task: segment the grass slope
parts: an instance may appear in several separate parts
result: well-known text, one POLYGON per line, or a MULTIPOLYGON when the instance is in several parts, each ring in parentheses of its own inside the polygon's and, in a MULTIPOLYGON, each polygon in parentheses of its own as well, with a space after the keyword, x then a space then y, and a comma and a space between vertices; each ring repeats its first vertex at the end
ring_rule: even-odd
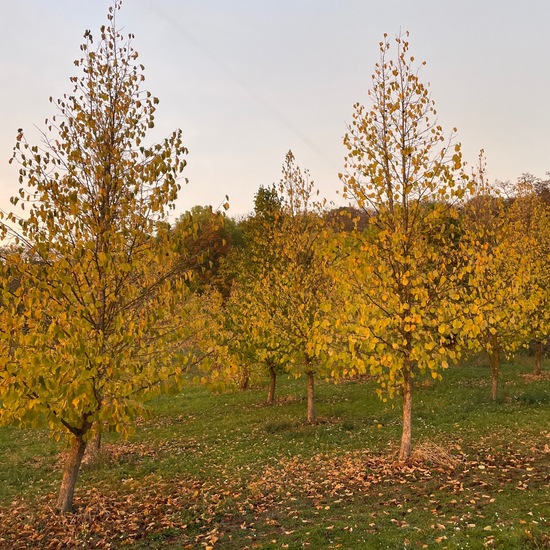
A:
POLYGON ((517 364, 503 367, 500 401, 491 403, 488 369, 471 366, 449 370, 441 383, 426 383, 417 388, 413 402, 415 459, 410 465, 394 463, 400 435, 400 403, 382 403, 377 399, 371 382, 319 383, 317 389, 319 424, 306 425, 305 380, 282 380, 278 389, 279 401, 274 407, 264 406, 265 388, 216 396, 201 388, 192 388, 182 394, 153 401, 151 417, 141 423, 135 436, 127 442, 107 435, 99 460, 83 466, 75 495, 76 513, 57 518, 52 509, 60 476, 58 448, 43 432, 0 428, 0 548, 178 548, 252 549, 299 548, 397 549, 402 548, 478 548, 527 549, 550 548, 550 376, 536 379, 529 376, 530 367, 517 364))

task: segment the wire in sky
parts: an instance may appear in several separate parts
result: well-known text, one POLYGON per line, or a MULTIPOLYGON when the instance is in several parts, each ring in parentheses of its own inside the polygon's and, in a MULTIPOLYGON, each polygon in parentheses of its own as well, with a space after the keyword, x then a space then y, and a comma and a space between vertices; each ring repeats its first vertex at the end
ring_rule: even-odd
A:
POLYGON ((228 66, 221 57, 216 54, 197 39, 174 17, 166 13, 162 7, 155 5, 154 11, 157 16, 174 28, 186 38, 193 46, 199 50, 207 57, 233 81, 238 85, 251 97, 292 133, 321 158, 326 159, 327 155, 312 141, 302 132, 282 113, 274 106, 265 99, 250 83, 245 81, 228 66))

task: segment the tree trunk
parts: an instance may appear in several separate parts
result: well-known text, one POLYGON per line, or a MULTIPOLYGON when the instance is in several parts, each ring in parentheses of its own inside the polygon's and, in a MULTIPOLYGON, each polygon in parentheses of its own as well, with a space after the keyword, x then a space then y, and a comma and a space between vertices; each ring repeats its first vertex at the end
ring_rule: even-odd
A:
POLYGON ((268 395, 267 399, 267 403, 270 405, 274 404, 275 397, 276 383, 276 372, 274 368, 270 365, 269 370, 270 368, 270 382, 268 395))
POLYGON ((96 454, 100 451, 101 447, 102 437, 102 424, 99 420, 95 422, 92 427, 92 435, 87 446, 87 451, 96 454))
POLYGON ((314 423, 316 420, 315 406, 314 393, 314 371, 310 371, 306 373, 307 375, 307 395, 308 399, 307 406, 307 421, 310 423, 314 423))
POLYGON ((491 375, 492 379, 491 390, 491 396, 493 401, 497 400, 498 393, 499 377, 499 369, 500 363, 499 352, 498 339, 496 334, 492 336, 491 363, 491 375))
POLYGON ((98 460, 99 455, 101 448, 102 432, 101 425, 98 421, 98 423, 94 425, 94 429, 92 438, 88 442, 86 450, 87 457, 92 463, 98 460))
POLYGON ((72 510, 72 507, 74 491, 78 473, 86 447, 86 442, 81 435, 72 435, 72 443, 70 448, 66 455, 63 471, 63 476, 57 502, 57 508, 62 515, 72 510))
POLYGON ((245 373, 242 377, 240 382, 239 389, 243 391, 247 390, 249 386, 250 378, 248 373, 245 373))
POLYGON ((409 365, 405 365, 403 372, 403 416, 403 423, 401 443, 399 454, 399 461, 409 461, 411 454, 412 422, 412 394, 413 384, 411 374, 411 370, 409 365))
POLYGON ((94 434, 90 442, 90 445, 92 452, 96 454, 100 452, 101 446, 102 434, 101 427, 98 425, 94 434))
POLYGON ((535 357, 534 369, 534 373, 536 376, 540 376, 542 372, 542 367, 543 345, 543 341, 535 341, 535 352, 534 359, 535 357))

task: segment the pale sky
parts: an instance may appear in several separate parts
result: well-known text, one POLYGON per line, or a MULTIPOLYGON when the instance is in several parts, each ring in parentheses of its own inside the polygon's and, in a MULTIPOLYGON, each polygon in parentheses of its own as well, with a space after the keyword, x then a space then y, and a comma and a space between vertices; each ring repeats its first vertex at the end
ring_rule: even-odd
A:
MULTIPOLYGON (((367 94, 382 35, 410 31, 411 54, 427 62, 420 79, 430 83, 441 125, 448 132, 456 125, 466 160, 474 165, 480 148, 485 148, 489 179, 515 180, 525 171, 542 177, 550 167, 550 0, 126 0, 117 18, 124 31, 135 34, 134 46, 145 66, 146 88, 160 99, 152 142, 181 127, 188 151, 186 175, 190 180, 177 201, 176 215, 198 204, 218 207, 229 194, 232 216, 250 213, 257 188, 279 181, 285 153, 292 148, 299 166, 308 170, 324 196, 342 203, 336 196, 345 153, 342 141, 356 101, 368 104, 367 94)), ((17 167, 8 164, 18 127, 23 127, 29 141, 38 145, 45 118, 55 113, 48 99, 72 91, 68 77, 79 74, 72 61, 80 57, 79 47, 86 29, 97 35, 111 2, 107 0, 0 0, 0 208, 10 209, 9 197, 18 192, 17 167)))

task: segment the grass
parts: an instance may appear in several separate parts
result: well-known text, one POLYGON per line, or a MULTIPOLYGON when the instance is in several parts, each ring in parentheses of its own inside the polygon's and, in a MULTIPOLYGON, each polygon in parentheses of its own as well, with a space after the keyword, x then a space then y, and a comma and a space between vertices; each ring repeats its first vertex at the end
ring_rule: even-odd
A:
POLYGON ((0 428, 0 548, 54 547, 217 548, 223 549, 328 548, 400 549, 409 548, 476 548, 527 549, 550 548, 550 377, 530 378, 530 365, 521 362, 503 367, 500 396, 496 404, 490 400, 489 371, 477 365, 450 369, 439 383, 420 383, 414 395, 414 461, 408 465, 395 463, 400 434, 400 402, 383 403, 375 396, 373 382, 317 383, 318 424, 306 424, 305 380, 280 380, 277 405, 265 406, 266 387, 215 396, 203 388, 192 388, 180 395, 162 397, 151 403, 151 417, 140 422, 136 435, 125 442, 108 433, 100 460, 83 466, 77 487, 75 513, 63 518, 54 517, 51 510, 60 475, 57 445, 42 432, 0 428))

